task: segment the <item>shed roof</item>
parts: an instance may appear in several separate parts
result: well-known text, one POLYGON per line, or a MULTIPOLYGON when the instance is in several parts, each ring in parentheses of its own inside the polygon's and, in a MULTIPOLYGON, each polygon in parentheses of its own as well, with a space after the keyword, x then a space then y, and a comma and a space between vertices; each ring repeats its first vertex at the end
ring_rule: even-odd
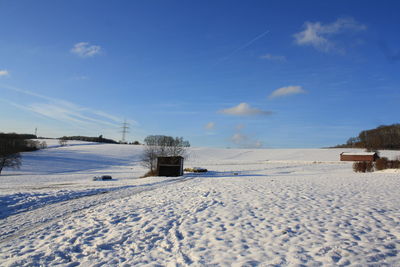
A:
POLYGON ((342 152, 341 155, 370 155, 368 156, 378 154, 375 152, 342 152))

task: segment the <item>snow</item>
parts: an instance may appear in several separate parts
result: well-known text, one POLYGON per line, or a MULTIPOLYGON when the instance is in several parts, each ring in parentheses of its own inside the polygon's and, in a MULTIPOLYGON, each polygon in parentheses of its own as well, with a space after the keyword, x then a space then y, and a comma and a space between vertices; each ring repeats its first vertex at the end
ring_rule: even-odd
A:
MULTIPOLYGON (((237 149, 191 148, 189 159, 185 161, 185 167, 199 167, 208 169, 208 173, 192 173, 176 178, 158 177, 140 178, 146 171, 139 163, 142 146, 102 144, 70 141, 68 146, 60 148, 54 140, 51 148, 23 154, 23 167, 19 170, 5 170, 0 177, 0 266, 130 266, 134 265, 145 266, 258 266, 396 266, 400 260, 400 204, 398 200, 400 189, 399 171, 382 171, 371 173, 353 173, 351 162, 339 162, 339 155, 346 149, 237 149), (93 176, 112 175, 112 181, 92 181, 93 176)), ((391 158, 400 155, 400 151, 381 151, 381 155, 391 158)))

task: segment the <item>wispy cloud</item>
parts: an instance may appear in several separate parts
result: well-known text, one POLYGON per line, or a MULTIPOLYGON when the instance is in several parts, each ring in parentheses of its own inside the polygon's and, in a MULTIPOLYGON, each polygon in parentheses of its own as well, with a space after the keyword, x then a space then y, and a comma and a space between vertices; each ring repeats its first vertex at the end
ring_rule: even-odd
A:
POLYGON ((253 140, 246 135, 245 135, 241 133, 235 133, 231 138, 231 142, 232 142, 237 145, 244 148, 260 148, 264 145, 263 144, 260 140, 253 140))
POLYGON ((274 98, 287 96, 290 95, 306 93, 306 91, 300 86, 289 86, 285 87, 282 87, 277 89, 272 92, 269 96, 270 99, 274 98))
POLYGON ((251 107, 249 104, 245 103, 241 103, 231 108, 224 109, 219 111, 219 113, 228 115, 243 116, 266 115, 270 115, 274 112, 268 111, 266 111, 259 109, 251 107))
MULTIPOLYGON (((101 117, 107 118, 112 121, 119 123, 121 122, 121 119, 115 116, 102 111, 86 108, 84 109, 88 111, 101 117)), ((129 120, 129 123, 137 124, 137 122, 132 120, 129 120)))
POLYGON ((0 77, 4 77, 9 76, 9 71, 7 70, 0 70, 0 77))
POLYGON ((247 140, 247 136, 244 135, 240 133, 236 133, 231 137, 231 141, 236 144, 240 144, 247 140))
POLYGON ((338 18, 335 22, 328 24, 323 24, 320 22, 306 22, 303 26, 304 30, 293 35, 295 39, 295 43, 299 45, 306 45, 311 46, 321 51, 326 52, 333 50, 340 50, 331 39, 332 36, 341 34, 347 31, 359 31, 366 30, 366 26, 356 21, 352 18, 348 17, 349 18, 338 18))
POLYGON ((27 95, 33 96, 39 98, 51 101, 52 100, 59 100, 54 98, 53 98, 39 94, 36 93, 28 90, 26 90, 16 87, 4 85, 0 85, 0 87, 10 90, 27 95))
POLYGON ((209 122, 203 127, 208 130, 213 130, 215 127, 217 125, 213 122, 209 122))
POLYGON ((266 54, 259 57, 262 59, 263 59, 271 61, 278 61, 282 62, 286 61, 286 57, 285 56, 275 55, 270 54, 266 54))
MULTIPOLYGON (((16 92, 34 97, 46 101, 44 102, 40 102, 36 101, 32 103, 22 105, 11 101, 6 101, 11 105, 36 114, 59 121, 68 122, 72 124, 88 125, 95 126, 100 125, 112 127, 120 127, 121 120, 115 116, 102 111, 86 107, 83 107, 67 101, 39 94, 31 91, 9 86, 0 85, 0 87, 15 91, 16 92)), ((134 120, 132 123, 136 123, 134 120)))
POLYGON ((92 57, 99 54, 102 50, 101 46, 95 45, 91 45, 87 42, 81 42, 74 45, 70 52, 74 54, 84 58, 88 57, 92 57))
POLYGON ((20 109, 26 110, 30 111, 29 110, 26 106, 22 105, 19 104, 9 100, 8 99, 0 98, 0 102, 1 101, 7 104, 11 105, 20 109))
POLYGON ((81 107, 69 102, 65 101, 59 101, 51 103, 37 103, 29 104, 28 107, 31 111, 46 117, 51 118, 55 120, 66 121, 74 123, 85 124, 100 124, 109 126, 114 127, 119 127, 118 123, 117 125, 113 120, 109 121, 104 118, 100 116, 94 116, 98 114, 93 112, 89 109, 81 107))
POLYGON ((243 124, 237 124, 235 127, 236 130, 239 131, 245 128, 245 125, 243 124))

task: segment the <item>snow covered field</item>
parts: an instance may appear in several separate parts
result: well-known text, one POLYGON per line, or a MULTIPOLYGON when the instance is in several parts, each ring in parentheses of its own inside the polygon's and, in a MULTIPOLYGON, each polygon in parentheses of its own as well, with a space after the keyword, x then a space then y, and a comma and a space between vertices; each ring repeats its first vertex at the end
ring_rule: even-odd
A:
MULTIPOLYGON (((70 142, 68 147, 57 147, 54 140, 49 149, 23 154, 23 167, 17 171, 5 170, 0 177, 0 266, 144 266, 331 266, 400 266, 400 173, 391 171, 362 174, 352 172, 352 163, 339 161, 339 153, 347 149, 273 149, 269 150, 190 148, 190 157, 185 163, 185 167, 205 167, 210 172, 202 174, 189 174, 176 178, 156 177, 140 179, 146 170, 139 165, 141 146, 102 144, 82 142, 70 142), (108 181, 92 181, 92 176, 110 174, 116 180, 108 181)), ((382 155, 392 157, 400 155, 399 151, 383 151, 382 155)))

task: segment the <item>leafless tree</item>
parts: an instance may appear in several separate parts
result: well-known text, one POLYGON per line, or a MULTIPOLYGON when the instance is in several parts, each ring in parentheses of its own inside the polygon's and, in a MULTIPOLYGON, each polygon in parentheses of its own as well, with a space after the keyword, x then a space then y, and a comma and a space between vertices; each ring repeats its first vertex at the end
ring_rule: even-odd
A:
POLYGON ((21 165, 21 158, 20 153, 11 153, 13 154, 4 155, 0 155, 0 175, 4 167, 12 168, 15 169, 19 169, 21 165))
POLYGON ((155 173, 157 165, 157 157, 178 156, 187 157, 187 147, 190 147, 190 142, 186 141, 181 137, 175 137, 160 135, 151 135, 146 137, 144 141, 145 145, 141 160, 144 167, 148 168, 150 173, 153 174, 155 173))
POLYGON ((36 140, 26 140, 25 143, 26 141, 26 146, 27 150, 34 151, 40 149, 40 142, 36 140))
POLYGON ((67 142, 67 139, 65 138, 60 138, 59 141, 60 146, 66 146, 67 142))
POLYGON ((141 158, 141 162, 144 167, 148 169, 150 174, 154 174, 156 169, 157 153, 157 149, 153 146, 147 146, 147 144, 144 148, 144 150, 141 158))
POLYGON ((48 147, 46 141, 44 141, 40 142, 40 146, 39 144, 40 148, 41 149, 46 149, 48 147))

